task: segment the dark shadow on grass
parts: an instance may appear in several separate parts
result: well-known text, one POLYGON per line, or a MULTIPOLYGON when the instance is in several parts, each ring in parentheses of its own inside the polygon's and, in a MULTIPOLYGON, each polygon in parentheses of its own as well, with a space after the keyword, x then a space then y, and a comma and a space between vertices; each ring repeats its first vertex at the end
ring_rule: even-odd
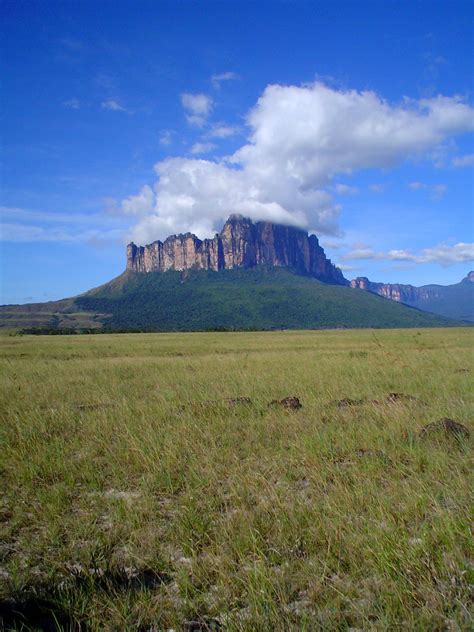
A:
POLYGON ((87 632, 88 628, 85 624, 75 620, 72 616, 61 604, 61 599, 66 593, 73 594, 81 590, 103 592, 111 594, 116 594, 123 591, 137 592, 143 590, 152 590, 172 581, 168 574, 150 569, 131 569, 119 568, 114 570, 90 569, 86 571, 75 569, 69 572, 69 578, 62 587, 54 586, 36 587, 35 590, 26 588, 21 595, 11 597, 0 602, 0 630, 23 630, 39 630, 43 632, 87 632))
POLYGON ((37 598, 31 597, 23 600, 5 600, 0 602, 0 629, 5 631, 14 630, 40 630, 44 632, 86 632, 87 628, 82 624, 73 620, 68 613, 63 610, 55 601, 45 598, 37 598))

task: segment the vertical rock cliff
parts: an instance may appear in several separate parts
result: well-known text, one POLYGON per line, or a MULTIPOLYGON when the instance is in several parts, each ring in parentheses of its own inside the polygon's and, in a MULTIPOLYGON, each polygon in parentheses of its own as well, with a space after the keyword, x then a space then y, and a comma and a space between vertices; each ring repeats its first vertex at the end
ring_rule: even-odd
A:
POLYGON ((127 246, 127 270, 142 272, 197 269, 212 270, 230 269, 236 267, 252 267, 260 265, 287 267, 295 270, 299 273, 313 276, 326 282, 344 285, 349 285, 341 271, 328 260, 315 235, 308 236, 306 231, 293 227, 274 224, 269 222, 254 222, 239 215, 232 215, 225 224, 221 232, 212 239, 201 240, 191 233, 170 236, 164 242, 156 241, 151 244, 139 247, 132 243, 127 246))
POLYGON ((380 295, 386 298, 422 308, 423 303, 444 300, 456 300, 456 297, 452 294, 453 290, 461 290, 468 296, 472 294, 472 290, 474 282, 474 273, 472 270, 460 283, 450 286, 434 285, 436 284, 417 287, 409 284, 396 284, 372 282, 366 277, 357 277, 350 282, 350 286, 354 288, 366 290, 380 295), (447 294, 451 291, 451 295, 447 294))
POLYGON ((384 297, 395 301, 409 304, 413 304, 418 301, 433 298, 438 298, 436 286, 427 288, 414 286, 409 284, 388 284, 372 282, 366 277, 357 277, 351 281, 350 286, 353 288, 363 289, 380 295, 384 297))

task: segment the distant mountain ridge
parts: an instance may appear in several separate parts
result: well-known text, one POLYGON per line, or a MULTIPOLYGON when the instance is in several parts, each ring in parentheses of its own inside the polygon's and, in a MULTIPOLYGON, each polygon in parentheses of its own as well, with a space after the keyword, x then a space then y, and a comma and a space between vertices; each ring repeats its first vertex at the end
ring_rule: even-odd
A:
POLYGON ((255 223, 251 219, 238 215, 231 215, 220 232, 214 238, 201 240, 191 233, 172 235, 163 242, 157 241, 145 246, 137 246, 133 242, 127 246, 127 270, 135 272, 155 272, 195 270, 227 270, 239 267, 252 268, 261 265, 273 267, 285 267, 328 283, 343 285, 350 285, 342 273, 327 257, 316 236, 295 227, 260 221, 255 223))
POLYGON ((445 286, 433 284, 418 287, 408 284, 396 284, 373 282, 366 277, 357 277, 350 282, 351 287, 369 291, 389 299, 420 309, 453 318, 474 322, 474 271, 470 271, 462 281, 456 284, 445 286))

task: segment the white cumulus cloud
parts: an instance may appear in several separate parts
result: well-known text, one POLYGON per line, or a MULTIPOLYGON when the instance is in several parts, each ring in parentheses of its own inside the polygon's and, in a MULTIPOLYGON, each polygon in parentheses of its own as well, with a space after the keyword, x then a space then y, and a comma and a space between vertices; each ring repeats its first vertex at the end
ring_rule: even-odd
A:
POLYGON ((154 190, 148 185, 144 185, 141 190, 137 195, 131 196, 122 201, 122 209, 125 214, 130 215, 146 215, 154 212, 155 198, 154 190))
MULTIPOLYGON (((268 85, 247 117, 249 135, 246 143, 231 156, 218 160, 179 157, 163 160, 154 167, 159 179, 152 190, 153 198, 130 236, 141 243, 165 237, 171 232, 192 230, 202 236, 211 236, 231 212, 241 212, 256 220, 267 220, 301 226, 320 234, 335 235, 339 233, 338 220, 340 209, 331 195, 334 177, 369 168, 388 168, 415 156, 425 156, 450 137, 474 129, 474 109, 457 97, 438 97, 418 101, 406 99, 400 104, 392 105, 373 92, 360 92, 353 90, 337 90, 318 82, 311 85, 299 86, 268 85)), ((207 95, 187 94, 181 97, 190 123, 202 126, 212 111, 212 101, 207 95)), ((445 190, 435 189, 431 194, 440 196, 445 190)))

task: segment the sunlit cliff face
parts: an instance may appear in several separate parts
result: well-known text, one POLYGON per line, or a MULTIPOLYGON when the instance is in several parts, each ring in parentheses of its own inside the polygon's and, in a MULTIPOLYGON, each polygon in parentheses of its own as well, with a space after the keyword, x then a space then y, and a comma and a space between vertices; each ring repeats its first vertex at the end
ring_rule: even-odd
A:
POLYGON ((264 222, 253 223, 250 219, 239 216, 231 216, 219 234, 212 239, 201 240, 191 233, 168 237, 164 242, 158 241, 143 247, 139 247, 132 243, 127 246, 127 269, 136 272, 198 269, 211 270, 231 269, 237 267, 253 267, 259 265, 275 266, 292 268, 300 273, 310 275, 329 282, 347 285, 341 271, 328 260, 315 235, 308 235, 306 231, 293 227, 264 222))

